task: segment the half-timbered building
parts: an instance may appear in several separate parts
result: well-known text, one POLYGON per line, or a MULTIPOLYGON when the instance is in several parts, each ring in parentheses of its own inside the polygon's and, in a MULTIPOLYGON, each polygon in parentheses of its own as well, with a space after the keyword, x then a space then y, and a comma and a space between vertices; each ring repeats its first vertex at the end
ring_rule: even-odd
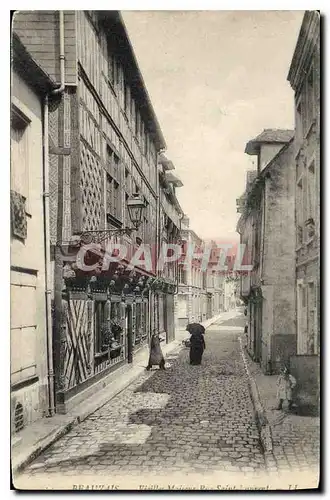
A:
POLYGON ((175 266, 167 277, 156 270, 157 249, 161 240, 160 231, 165 227, 166 237, 173 241, 178 237, 180 209, 175 194, 176 179, 168 179, 159 163, 159 154, 167 147, 151 103, 121 16, 117 11, 21 11, 16 14, 13 27, 30 53, 59 85, 58 92, 48 96, 47 135, 50 187, 49 191, 51 262, 53 281, 53 332, 56 411, 64 413, 113 377, 112 371, 126 362, 132 362, 138 349, 146 345, 152 333, 168 331, 167 342, 174 337, 173 320, 164 316, 164 310, 172 316, 174 307, 159 305, 172 302, 176 287, 175 266), (130 270, 127 264, 141 242, 152 247, 153 268, 148 270, 139 265, 130 270), (128 251, 121 263, 112 262, 104 267, 104 249, 109 241, 124 244, 128 251), (127 201, 135 196, 144 200, 144 207, 138 229, 132 228, 127 201), (99 254, 92 249, 86 253, 84 262, 93 271, 82 270, 75 258, 83 245, 100 245, 99 254), (166 194, 161 183, 163 174, 165 183, 170 191, 166 194))

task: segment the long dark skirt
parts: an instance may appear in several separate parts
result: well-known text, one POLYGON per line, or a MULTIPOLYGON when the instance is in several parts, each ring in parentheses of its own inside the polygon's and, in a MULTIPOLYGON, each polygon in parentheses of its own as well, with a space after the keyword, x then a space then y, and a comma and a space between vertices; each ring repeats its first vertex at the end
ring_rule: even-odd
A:
POLYGON ((198 365, 201 364, 203 352, 204 350, 202 345, 192 345, 190 348, 190 364, 194 365, 198 365))

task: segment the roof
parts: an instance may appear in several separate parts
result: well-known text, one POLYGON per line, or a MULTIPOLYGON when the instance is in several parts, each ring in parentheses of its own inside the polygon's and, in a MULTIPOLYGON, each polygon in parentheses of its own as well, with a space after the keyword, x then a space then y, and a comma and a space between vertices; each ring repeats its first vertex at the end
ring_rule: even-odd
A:
POLYGON ((245 153, 251 155, 255 155, 259 154, 261 144, 285 144, 289 142, 293 138, 294 134, 294 130, 282 129, 264 129, 263 132, 253 139, 249 141, 246 145, 245 149, 245 153))
POLYGON ((316 10, 312 11, 305 11, 298 37, 296 45, 290 66, 287 78, 294 90, 297 90, 306 76, 306 72, 308 69, 309 62, 313 54, 314 47, 320 34, 320 12, 316 10))
POLYGON ((122 16, 119 11, 97 11, 101 20, 109 26, 109 31, 111 32, 124 66, 126 70, 126 75, 129 79, 131 84, 131 89, 139 101, 141 113, 143 116, 149 131, 153 137, 157 150, 166 149, 166 143, 153 107, 141 72, 122 16))
POLYGON ((33 58, 17 34, 13 32, 12 37, 12 59, 13 69, 29 84, 41 95, 45 94, 53 90, 58 86, 54 80, 45 72, 33 58))

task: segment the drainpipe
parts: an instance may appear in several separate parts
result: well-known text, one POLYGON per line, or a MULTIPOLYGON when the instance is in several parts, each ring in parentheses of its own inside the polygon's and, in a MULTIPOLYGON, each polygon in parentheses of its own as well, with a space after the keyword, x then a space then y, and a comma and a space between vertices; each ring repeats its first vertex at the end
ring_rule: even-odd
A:
MULTIPOLYGON (((44 98, 43 117, 43 156, 44 154, 43 162, 44 192, 43 196, 44 200, 44 220, 45 242, 45 260, 46 302, 46 320, 47 340, 48 394, 49 401, 48 416, 53 416, 55 412, 54 387, 53 345, 53 332, 52 317, 51 298, 52 294, 50 244, 50 220, 49 197, 49 119, 48 94, 44 98)), ((64 51, 64 12, 59 10, 60 49, 60 86, 51 92, 52 95, 61 95, 65 87, 65 69, 64 64, 65 60, 64 51)))
MULTIPOLYGON (((176 295, 178 294, 179 286, 179 263, 180 262, 176 261, 176 290, 174 293, 174 295, 176 295)), ((180 233, 181 236, 182 222, 183 217, 184 219, 184 214, 182 213, 179 219, 180 223, 179 227, 180 233)))
POLYGON ((60 86, 51 93, 55 95, 63 93, 65 86, 65 62, 64 41, 64 13, 63 11, 59 11, 59 17, 60 51, 60 86))

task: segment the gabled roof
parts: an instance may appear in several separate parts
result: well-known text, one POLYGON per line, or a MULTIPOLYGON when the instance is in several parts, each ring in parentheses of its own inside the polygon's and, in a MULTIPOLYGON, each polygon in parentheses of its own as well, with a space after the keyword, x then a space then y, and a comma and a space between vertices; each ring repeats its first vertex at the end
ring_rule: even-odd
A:
POLYGON ((293 138, 294 134, 294 130, 282 129, 264 129, 262 133, 255 138, 249 141, 246 145, 245 149, 245 153, 251 155, 255 155, 259 154, 260 150, 260 146, 263 144, 285 144, 289 142, 293 138))

